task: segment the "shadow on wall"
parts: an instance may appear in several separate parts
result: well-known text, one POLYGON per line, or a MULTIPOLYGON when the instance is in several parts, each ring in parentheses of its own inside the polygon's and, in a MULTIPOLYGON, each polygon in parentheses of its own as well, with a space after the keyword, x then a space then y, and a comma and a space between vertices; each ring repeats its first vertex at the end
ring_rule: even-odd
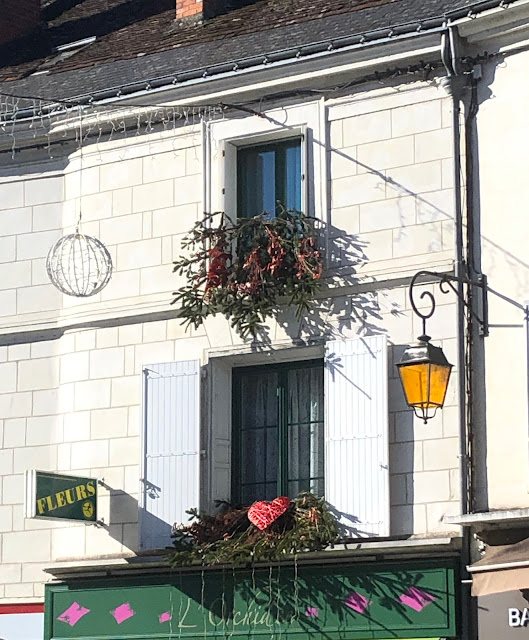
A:
MULTIPOLYGON (((369 241, 361 234, 352 233, 324 221, 318 221, 318 230, 322 239, 320 249, 328 266, 324 277, 347 292, 347 287, 354 287, 354 293, 342 294, 331 300, 322 299, 310 313, 305 313, 300 323, 287 307, 282 309, 276 315, 276 322, 293 341, 327 336, 339 335, 346 331, 364 335, 372 335, 384 332, 381 313, 385 302, 380 298, 384 294, 371 285, 376 281, 360 275, 369 261, 369 241)), ((384 194, 389 188, 394 195, 385 199, 383 194, 378 203, 382 208, 387 200, 391 200, 395 209, 387 214, 392 217, 384 228, 393 231, 394 242, 406 245, 409 240, 405 229, 431 223, 439 223, 425 234, 423 254, 438 252, 452 246, 453 224, 454 219, 451 201, 451 189, 438 187, 435 195, 430 198, 420 195, 392 176, 391 171, 376 169, 343 150, 328 146, 325 151, 332 156, 339 156, 341 164, 350 162, 352 166, 351 175, 357 175, 359 168, 363 174, 373 176, 380 180, 379 188, 384 194), (450 198, 450 205, 444 206, 444 197, 450 198), (443 222, 450 223, 447 227, 443 222)), ((256 351, 261 347, 268 348, 272 343, 265 327, 257 337, 253 345, 256 351)), ((392 304, 390 312, 395 315, 402 315, 397 304, 392 304)), ((331 183, 331 168, 329 163, 326 183, 328 191, 331 183)), ((265 116, 272 123, 284 129, 289 126, 265 116)), ((310 139, 316 148, 322 144, 310 133, 310 139)), ((325 211, 322 216, 330 221, 330 211, 325 211)), ((345 202, 339 206, 347 208, 349 204, 345 202)), ((402 256, 408 255, 404 249, 402 256)), ((310 185, 315 177, 311 176, 310 185)), ((314 214, 309 206, 309 213, 314 214)))
MULTIPOLYGON (((109 493, 110 502, 109 507, 109 521, 101 524, 102 528, 106 530, 109 536, 131 551, 136 552, 141 551, 140 544, 140 529, 145 532, 144 545, 145 549, 162 548, 171 544, 171 525, 165 522, 143 508, 139 506, 138 499, 121 490, 115 489, 105 484, 104 486, 109 493)), ((146 499, 156 500, 160 498, 160 488, 152 486, 146 488, 146 499)))
MULTIPOLYGON (((307 342, 316 341, 333 336, 341 335, 346 331, 355 333, 361 336, 374 335, 387 332, 383 326, 383 311, 399 316, 403 314, 397 303, 381 299, 388 296, 374 288, 371 283, 375 281, 364 276, 360 279, 359 272, 370 261, 366 252, 368 243, 358 236, 318 220, 317 225, 319 240, 319 249, 326 265, 324 276, 326 281, 342 288, 342 293, 337 297, 327 298, 323 292, 312 309, 300 318, 296 317, 291 307, 285 305, 278 309, 274 316, 278 325, 293 342, 303 341, 307 342), (347 287, 355 287, 354 293, 343 294, 347 287)), ((252 343, 252 351, 269 350, 272 344, 269 328, 264 325, 258 332, 252 343)))
POLYGON ((414 413, 406 403, 395 363, 401 360, 403 352, 410 345, 390 345, 389 350, 389 380, 388 409, 390 417, 389 434, 390 503, 391 511, 390 519, 392 536, 408 537, 414 534, 415 523, 414 510, 415 493, 414 491, 415 451, 416 435, 414 413))

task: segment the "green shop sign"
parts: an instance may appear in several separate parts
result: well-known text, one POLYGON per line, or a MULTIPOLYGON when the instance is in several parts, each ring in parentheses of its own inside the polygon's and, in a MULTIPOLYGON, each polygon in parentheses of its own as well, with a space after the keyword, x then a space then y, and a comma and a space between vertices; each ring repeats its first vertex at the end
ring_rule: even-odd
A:
POLYGON ((33 470, 26 472, 26 482, 25 503, 26 517, 33 518, 72 520, 86 522, 97 522, 97 479, 63 475, 33 470))
POLYGON ((46 586, 45 621, 45 639, 135 640, 204 640, 208 638, 235 640, 242 638, 256 640, 317 640, 420 639, 456 636, 456 574, 452 565, 419 563, 394 565, 373 564, 345 566, 341 565, 309 566, 276 566, 265 569, 245 570, 206 570, 199 572, 174 571, 169 576, 131 579, 82 580, 76 583, 46 586))

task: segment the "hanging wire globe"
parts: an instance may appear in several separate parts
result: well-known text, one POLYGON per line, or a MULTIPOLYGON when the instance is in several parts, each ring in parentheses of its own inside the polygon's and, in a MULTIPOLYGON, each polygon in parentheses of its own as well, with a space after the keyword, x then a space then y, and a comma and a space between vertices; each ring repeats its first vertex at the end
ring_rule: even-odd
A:
POLYGON ((54 286, 66 295, 77 297, 88 297, 96 294, 106 286, 111 278, 113 266, 111 256, 104 244, 99 239, 77 232, 61 237, 50 250, 47 258, 46 267, 49 278, 54 286))

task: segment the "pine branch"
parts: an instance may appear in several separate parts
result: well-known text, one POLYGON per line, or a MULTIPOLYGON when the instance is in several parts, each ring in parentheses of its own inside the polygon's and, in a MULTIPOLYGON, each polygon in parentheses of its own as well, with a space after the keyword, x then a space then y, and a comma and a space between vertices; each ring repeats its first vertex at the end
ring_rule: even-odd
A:
POLYGON ((255 336, 262 328, 267 317, 271 316, 285 297, 295 306, 297 318, 313 308, 316 292, 320 288, 323 265, 322 259, 315 247, 316 231, 314 221, 301 213, 282 209, 274 220, 263 215, 234 222, 223 213, 206 214, 203 219, 195 224, 181 244, 185 254, 175 261, 173 271, 187 280, 187 284, 174 294, 172 304, 179 304, 179 315, 186 326, 199 327, 209 315, 223 314, 242 337, 255 336))
POLYGON ((320 550, 338 541, 338 531, 337 522, 327 507, 323 498, 319 498, 309 493, 303 493, 292 502, 289 509, 265 530, 261 531, 248 520, 247 514, 248 510, 224 503, 222 510, 215 515, 199 514, 195 511, 189 512, 195 520, 191 525, 177 527, 173 533, 175 550, 167 557, 171 565, 178 566, 193 564, 210 565, 228 564, 237 565, 259 562, 276 561, 286 556, 308 551, 320 550))

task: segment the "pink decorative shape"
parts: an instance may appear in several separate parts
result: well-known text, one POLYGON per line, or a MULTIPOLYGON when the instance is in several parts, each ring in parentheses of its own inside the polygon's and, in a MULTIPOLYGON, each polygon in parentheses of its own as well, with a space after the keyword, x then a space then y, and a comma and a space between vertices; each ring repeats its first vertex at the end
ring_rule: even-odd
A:
POLYGON ((120 624, 131 617, 135 615, 135 612, 131 608, 129 603, 124 603, 109 613, 115 618, 115 619, 118 624, 120 624))
POLYGON ((159 617, 159 622, 162 623, 170 621, 172 618, 172 616, 170 612, 163 612, 159 617))
POLYGON ((355 611, 359 613, 364 613, 371 603, 371 601, 367 598, 361 594, 357 592, 353 592, 345 599, 344 604, 355 611))
POLYGON ((398 599, 402 603, 418 612, 436 600, 436 597, 422 590, 412 586, 405 591, 398 599))
POLYGON ((291 503, 291 498, 283 496, 276 498, 271 502, 263 501, 254 502, 248 510, 247 514, 249 521, 253 524, 260 530, 264 530, 274 522, 287 510, 291 503))
POLYGON ((307 607, 305 611, 305 615, 308 617, 314 618, 318 618, 319 616, 319 609, 315 607, 309 607, 311 606, 307 607))
POLYGON ((72 627, 85 615, 91 611, 87 608, 83 607, 75 601, 72 605, 57 618, 60 621, 70 625, 72 627))

